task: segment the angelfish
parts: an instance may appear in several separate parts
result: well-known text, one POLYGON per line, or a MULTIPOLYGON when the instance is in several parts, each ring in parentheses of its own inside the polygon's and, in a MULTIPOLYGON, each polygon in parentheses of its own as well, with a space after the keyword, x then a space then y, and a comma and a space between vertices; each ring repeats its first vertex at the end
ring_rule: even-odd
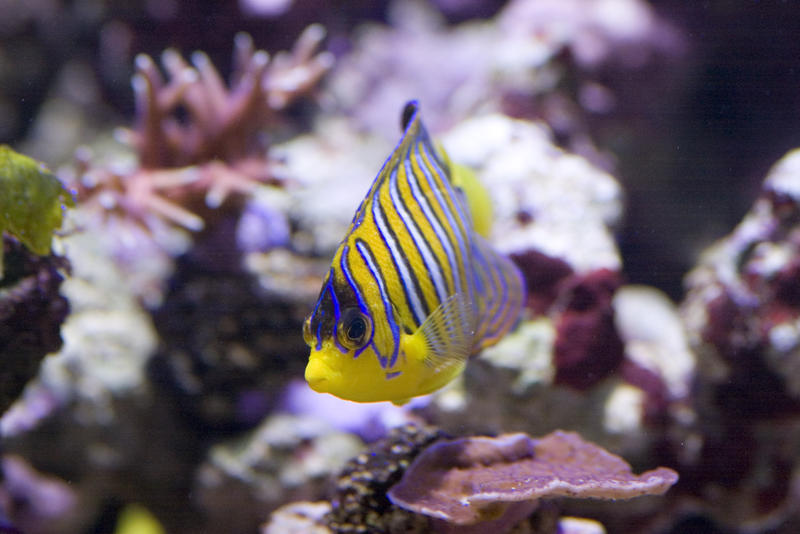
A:
POLYGON ((517 322, 525 296, 523 278, 512 260, 494 251, 486 239, 491 221, 491 205, 485 190, 468 168, 451 163, 443 149, 433 144, 421 120, 417 101, 407 103, 402 114, 403 137, 370 186, 333 258, 314 309, 304 323, 303 336, 311 350, 304 376, 312 389, 357 402, 392 401, 399 404, 442 387, 462 372, 470 356, 497 342, 517 322))

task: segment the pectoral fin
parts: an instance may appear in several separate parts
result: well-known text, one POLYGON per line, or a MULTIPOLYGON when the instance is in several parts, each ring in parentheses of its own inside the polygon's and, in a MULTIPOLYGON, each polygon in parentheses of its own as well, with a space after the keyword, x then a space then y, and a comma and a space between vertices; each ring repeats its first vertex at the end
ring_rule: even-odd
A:
POLYGON ((464 294, 454 294, 442 302, 428 317, 408 341, 406 349, 408 355, 422 361, 436 373, 453 366, 463 367, 472 350, 474 331, 475 314, 470 301, 464 294))

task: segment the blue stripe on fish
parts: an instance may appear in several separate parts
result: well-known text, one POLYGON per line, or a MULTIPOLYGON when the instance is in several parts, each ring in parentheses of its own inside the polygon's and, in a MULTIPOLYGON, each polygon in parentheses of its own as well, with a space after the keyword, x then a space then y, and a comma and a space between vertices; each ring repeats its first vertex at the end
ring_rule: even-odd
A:
MULTIPOLYGON (((349 246, 345 246, 341 255, 340 266, 343 274, 356 299, 357 306, 362 313, 367 314, 368 312, 368 308, 363 297, 363 292, 354 278, 351 273, 348 265, 349 257, 349 246)), ((356 358, 372 343, 374 334, 374 329, 367 339, 367 343, 363 346, 355 351, 353 357, 356 358)))
MULTIPOLYGON (((441 265, 438 259, 424 237, 418 224, 412 215, 399 189, 398 181, 398 174, 395 170, 391 176, 389 189, 392 205, 397 211, 398 215, 410 237, 412 246, 419 254, 422 260, 424 268, 420 276, 428 278, 432 283, 440 300, 446 296, 447 288, 443 277, 441 265)), ((419 325, 430 312, 430 307, 427 301, 423 296, 422 300, 423 306, 422 313, 418 315, 415 312, 415 326, 419 325)), ((422 288, 416 283, 417 291, 422 295, 422 288)))
POLYGON ((420 299, 420 290, 419 282, 410 265, 407 257, 397 240, 397 235, 387 220, 382 204, 378 203, 373 213, 376 224, 384 243, 388 250, 394 266, 399 272, 401 278, 409 283, 402 285, 405 296, 405 300, 409 303, 416 322, 419 324, 427 314, 420 299))
MULTIPOLYGON (((364 240, 356 239, 355 243, 357 250, 366 264, 374 281, 378 285, 385 315, 388 318, 393 317, 393 307, 389 299, 389 296, 384 279, 379 266, 372 253, 369 246, 364 240)), ((399 347, 399 329, 397 325, 394 321, 389 321, 392 339, 392 346, 388 357, 384 351, 377 355, 383 368, 389 367, 393 367, 398 355, 399 347)))
MULTIPOLYGON (((443 224, 434 210, 431 204, 434 199, 430 199, 424 194, 420 185, 412 170, 410 160, 405 163, 406 171, 406 175, 415 199, 422 210, 424 214, 426 221, 430 226, 437 239, 437 244, 443 248, 447 258, 447 265, 448 271, 457 265, 455 257, 454 246, 444 229, 443 224)), ((460 289, 456 281, 449 277, 447 284, 448 288, 445 294, 449 294, 460 289)), ((439 302, 443 301, 445 297, 439 296, 439 302)))

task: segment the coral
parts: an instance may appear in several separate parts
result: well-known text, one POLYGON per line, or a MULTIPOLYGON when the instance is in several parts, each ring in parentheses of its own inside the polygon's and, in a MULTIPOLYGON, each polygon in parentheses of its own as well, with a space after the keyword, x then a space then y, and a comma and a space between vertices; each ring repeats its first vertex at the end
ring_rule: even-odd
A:
MULTIPOLYGON (((346 401, 330 395, 322 395, 312 390, 304 380, 298 377, 290 382, 285 390, 280 408, 291 414, 319 418, 338 430, 356 435, 369 442, 385 437, 391 428, 414 422, 420 423, 420 419, 414 416, 409 405, 397 406, 391 403, 357 403, 346 401)), ((416 403, 413 399, 409 404, 413 407, 416 403)))
MULTIPOLYGON (((7 146, 0 144, 0 236, 5 232, 9 232, 33 252, 40 255, 45 255, 49 253, 54 232, 61 227, 65 206, 74 204, 72 199, 55 176, 48 172, 43 166, 27 156, 17 153, 7 146)), ((3 274, 3 254, 0 250, 0 279, 3 274)))
POLYGON ((399 532, 418 533, 430 532, 427 518, 412 514, 392 504, 386 493, 399 479, 414 457, 427 446, 444 435, 435 428, 405 425, 392 430, 389 436, 371 445, 368 450, 348 462, 338 476, 332 502, 332 510, 328 517, 328 525, 335 534, 364 533, 375 534, 399 532))
POLYGON ((265 186, 255 191, 253 196, 245 206, 237 224, 236 233, 236 241, 238 248, 244 252, 266 252, 277 248, 288 249, 290 244, 290 226, 286 213, 288 209, 287 196, 283 195, 281 188, 265 186))
MULTIPOLYGON (((6 451, 20 455, 43 471, 67 480, 80 503, 72 516, 72 528, 57 529, 52 532, 85 532, 111 499, 145 501, 149 509, 164 507, 181 483, 187 464, 192 457, 193 443, 172 415, 173 407, 153 397, 146 379, 145 367, 156 346, 155 332, 149 317, 130 290, 129 282, 118 264, 109 255, 108 237, 98 232, 73 232, 60 240, 71 265, 71 275, 61 285, 61 291, 72 310, 61 328, 63 347, 54 347, 21 397, 4 415, 0 423, 6 451), (169 484, 160 478, 168 473, 169 484)), ((180 517, 180 511, 172 511, 173 516, 180 517)))
POLYGON ((0 359, 4 368, 0 376, 0 415, 4 412, 20 394, 27 383, 36 375, 41 361, 47 354, 58 350, 62 344, 60 329, 71 307, 59 291, 70 264, 66 258, 54 256, 36 256, 18 241, 9 236, 2 236, 2 245, 6 266, 5 276, 0 281, 0 359))
POLYGON ((271 60, 265 51, 256 51, 249 36, 240 33, 235 40, 234 68, 229 89, 207 56, 199 51, 192 56, 193 68, 174 50, 165 51, 162 62, 169 79, 164 79, 150 57, 141 54, 136 61, 137 72, 133 79, 137 115, 134 129, 119 131, 120 138, 134 149, 139 163, 128 169, 92 167, 86 154, 81 156, 74 181, 80 202, 95 204, 103 210, 132 218, 149 227, 155 224, 152 218, 160 218, 194 231, 203 229, 203 218, 192 210, 209 210, 221 206, 231 194, 249 194, 258 184, 275 179, 260 133, 266 126, 274 125, 279 114, 299 96, 311 90, 331 64, 331 55, 315 52, 324 35, 322 26, 312 25, 300 37, 291 53, 279 53, 271 60), (186 115, 185 120, 178 118, 183 111, 186 115))
POLYGON ((553 364, 553 348, 556 332, 551 320, 545 317, 541 317, 536 319, 523 322, 497 344, 484 350, 479 358, 498 368, 509 369, 516 375, 511 385, 511 392, 522 394, 532 386, 536 384, 551 384, 555 375, 555 368, 553 364))
MULTIPOLYGON (((112 165, 93 167, 85 156, 74 180, 80 203, 72 218, 76 231, 62 239, 65 252, 73 262, 73 276, 63 287, 73 311, 63 328, 65 346, 51 357, 18 406, 1 421, 10 450, 23 450, 27 458, 39 458, 43 447, 52 447, 49 431, 71 445, 46 459, 60 474, 67 473, 82 501, 79 522, 85 527, 111 498, 126 502, 137 500, 168 521, 166 528, 193 523, 191 507, 177 506, 163 495, 188 491, 194 469, 202 457, 199 432, 188 432, 173 397, 167 397, 150 383, 146 368, 157 347, 157 331, 141 303, 156 307, 163 299, 163 283, 176 255, 187 249, 189 239, 174 226, 200 229, 203 213, 196 211, 196 201, 210 209, 223 203, 232 191, 250 191, 265 178, 269 161, 265 144, 259 143, 261 128, 274 127, 294 98, 312 87, 330 64, 330 56, 314 52, 324 34, 316 25, 300 38, 292 54, 279 54, 269 63, 265 52, 255 51, 248 37, 238 37, 234 73, 228 89, 204 54, 195 55, 192 69, 175 53, 166 54, 165 65, 169 79, 165 82, 149 58, 139 58, 134 84, 137 100, 137 124, 123 136, 140 158, 126 169, 123 158, 112 165), (154 471, 169 473, 170 484, 158 483, 154 471), (164 427, 154 438, 147 428, 150 423, 164 427), (126 471, 136 462, 144 463, 134 476, 126 471)), ((220 238, 232 236, 235 218, 221 216, 193 249, 191 258, 207 260, 178 264, 189 286, 206 288, 209 279, 221 282, 199 294, 221 296, 233 278, 220 275, 234 271, 248 289, 226 293, 232 305, 218 308, 219 301, 205 304, 204 310, 220 308, 220 325, 187 323, 208 335, 195 341, 196 347, 229 331, 231 325, 245 325, 242 315, 265 321, 276 330, 298 330, 302 318, 277 307, 264 314, 266 307, 234 264, 239 260, 234 238, 220 249, 220 238), (189 283, 199 270, 204 277, 202 284, 189 283)), ((214 383, 202 391, 207 416, 213 426, 231 410, 234 424, 252 426, 262 417, 282 385, 277 375, 270 384, 253 383, 252 362, 271 361, 232 341, 223 345, 220 353, 231 365, 218 367, 211 380, 233 376, 246 384, 229 395, 221 393, 231 382, 214 383), (274 390, 265 404, 264 390, 274 390)), ((260 321, 255 332, 246 331, 243 337, 274 349, 277 337, 265 335, 260 321)), ((163 311, 173 310, 192 301, 175 297, 183 286, 178 283, 163 311)), ((155 314, 160 329, 171 334, 175 328, 166 315, 155 314)), ((169 351, 176 336, 170 336, 163 346, 169 351)), ((282 336, 290 344, 301 339, 282 336)), ((214 366, 211 361, 199 374, 214 366)))
POLYGON ((105 421, 112 409, 112 399, 126 396, 143 388, 145 383, 145 365, 155 348, 157 343, 152 323, 136 297, 124 289, 126 275, 107 254, 108 249, 103 238, 97 234, 77 232, 64 238, 63 243, 72 266, 71 275, 62 285, 62 292, 70 303, 71 312, 62 329, 64 344, 60 351, 49 358, 39 377, 40 383, 55 394, 65 405, 78 399, 86 403, 83 414, 85 420, 105 421))
MULTIPOLYGON (((466 528, 397 507, 386 496, 419 452, 449 431, 457 435, 519 431, 539 436, 555 428, 572 428, 643 466, 674 457, 664 446, 663 415, 686 397, 692 370, 665 361, 673 347, 667 338, 649 338, 623 315, 620 256, 613 238, 622 214, 622 190, 609 174, 556 146, 579 145, 592 153, 576 114, 614 110, 618 98, 602 80, 588 83, 574 74, 602 63, 636 63, 656 49, 664 27, 643 0, 509 2, 434 0, 456 18, 503 8, 494 19, 449 26, 432 14, 396 1, 388 14, 394 27, 372 25, 351 33, 352 25, 384 13, 386 2, 356 2, 334 8, 298 0, 291 2, 232 2, 223 7, 202 2, 138 2, 124 8, 91 3, 93 25, 83 39, 101 44, 97 58, 70 58, 58 81, 73 86, 47 96, 52 102, 68 94, 83 98, 81 120, 106 125, 108 108, 129 95, 100 80, 90 83, 96 67, 119 84, 129 79, 130 50, 158 50, 164 40, 181 47, 212 27, 204 54, 141 56, 135 60, 136 122, 118 135, 128 154, 109 153, 67 118, 44 120, 28 135, 61 140, 60 147, 90 141, 98 159, 84 150, 73 182, 81 203, 69 216, 75 232, 63 239, 64 253, 74 264, 74 275, 61 286, 74 311, 63 325, 64 342, 2 423, 4 449, 21 455, 43 472, 68 481, 80 504, 72 532, 108 532, 127 503, 142 503, 171 532, 251 532, 288 499, 306 502, 276 510, 267 532, 500 532, 515 522, 515 534, 602 530, 601 524, 560 518, 562 500, 490 506, 501 517, 466 528), (330 257, 389 147, 381 132, 397 133, 393 112, 407 97, 419 97, 430 112, 437 139, 444 128, 457 125, 442 139, 453 160, 473 166, 487 187, 497 210, 493 241, 521 266, 532 294, 517 332, 470 364, 464 382, 443 394, 404 406, 345 406, 314 395, 299 385, 305 354, 299 326, 315 297, 330 257), (221 62, 234 27, 248 29, 265 46, 288 41, 312 16, 333 30, 329 45, 344 62, 316 107, 298 107, 294 98, 313 89, 332 56, 316 53, 322 37, 317 26, 301 38, 290 56, 269 60, 245 36, 236 37, 231 77, 221 62), (287 11, 273 20, 242 21, 235 13, 257 6, 287 11), (437 422, 443 430, 406 426, 355 456, 365 442, 385 436, 390 426, 409 421, 437 422), (307 503, 325 498, 332 473, 349 457, 354 457, 335 482, 331 503, 307 503), (500 110, 518 117, 546 117, 555 135, 544 125, 483 112, 500 110), (314 131, 296 137, 307 124, 314 131)), ((567 515, 630 519, 628 533, 673 502, 651 498, 650 504, 603 504, 596 516, 570 502, 567 515)), ((739 441, 731 431, 708 443, 740 451, 768 439, 748 428, 739 441)), ((731 484, 738 474, 770 475, 769 462, 759 457, 756 469, 737 468, 724 481, 731 484)), ((691 484, 702 476, 690 471, 691 496, 714 495, 714 486, 691 484)), ((716 475, 726 467, 708 454, 701 459, 716 475)), ((792 479, 786 472, 775 472, 776 494, 792 479)), ((771 454, 785 463, 787 452, 776 445, 771 454)), ((6 79, 6 54, 0 53, 0 76, 6 79)), ((77 34, 71 25, 51 42, 77 34)), ((683 455, 690 457, 696 440, 688 439, 683 455)), ((52 13, 73 12, 70 6, 54 5, 52 13)))
MULTIPOLYGON (((285 108, 296 98, 312 89, 331 64, 331 56, 325 53, 315 54, 325 34, 322 26, 312 25, 299 37, 292 52, 277 54, 271 61, 266 51, 255 51, 251 38, 244 33, 236 37, 231 88, 227 88, 216 69, 205 54, 197 52, 192 56, 193 68, 188 65, 175 50, 167 50, 161 60, 171 79, 166 83, 148 55, 137 57, 137 72, 133 80, 137 112, 137 124, 133 130, 126 130, 126 139, 139 153, 141 166, 146 169, 181 167, 196 163, 218 159, 227 162, 239 160, 251 153, 258 138, 258 132, 276 120, 276 112, 285 108), (185 106, 189 121, 184 125, 170 115, 180 106, 185 106)), ((212 186, 208 184, 210 198, 215 196, 212 186)))
MULTIPOLYGON (((323 117, 319 120, 313 133, 299 136, 285 143, 273 147, 272 152, 277 159, 283 162, 281 173, 289 187, 284 188, 286 197, 284 203, 288 207, 287 216, 294 231, 291 240, 294 249, 307 255, 329 257, 337 247, 353 215, 345 211, 352 207, 354 211, 375 178, 375 168, 379 167, 392 147, 391 143, 376 136, 358 131, 350 118, 340 115, 323 117)), ((329 262, 322 267, 321 273, 327 272, 329 262)), ((395 125, 393 138, 397 137, 398 129, 395 125)), ((393 108, 391 117, 397 112, 393 108)))
MULTIPOLYGON (((560 283, 575 272, 566 260, 548 255, 535 249, 529 250, 511 253, 511 257, 525 275, 526 287, 528 300, 526 306, 536 314, 545 314, 556 301, 559 296, 560 283)), ((523 211, 518 213, 519 223, 524 224, 531 222, 532 218, 529 213, 523 211)))
MULTIPOLYGON (((669 109, 669 89, 676 86, 685 67, 686 38, 679 28, 672 27, 671 20, 647 2, 639 0, 545 0, 539 1, 511 0, 496 19, 506 39, 523 49, 538 46, 552 51, 545 66, 527 74, 531 80, 548 79, 545 90, 532 91, 530 87, 514 85, 499 93, 501 100, 500 109, 510 117, 543 119, 552 129, 558 144, 608 170, 624 169, 628 163, 623 148, 634 138, 647 150, 652 148, 641 135, 649 131, 642 118, 664 113, 645 95, 660 92, 664 101, 665 109, 669 109)), ((527 64, 508 61, 519 75, 511 80, 517 81, 527 64)), ((642 171, 643 177, 649 177, 648 171, 642 171)))
MULTIPOLYGON (((661 495, 679 479, 674 471, 664 467, 633 476, 630 467, 624 460, 581 438, 578 434, 558 431, 535 441, 524 434, 510 434, 493 438, 473 437, 435 443, 427 448, 412 462, 399 482, 389 490, 388 496, 395 505, 452 523, 468 525, 486 521, 496 521, 507 513, 519 514, 520 510, 508 505, 555 496, 566 496, 574 498, 622 499, 646 495, 661 495)), ((495 523, 492 532, 507 532, 511 525, 495 523)))
MULTIPOLYGON (((539 440, 532 440, 522 433, 494 438, 475 437, 446 441, 441 431, 408 425, 393 430, 389 436, 370 446, 368 450, 350 461, 340 473, 327 522, 330 532, 392 533, 397 532, 460 532, 464 533, 507 532, 514 526, 513 532, 553 533, 574 524, 575 529, 587 522, 568 518, 558 519, 558 508, 548 503, 543 504, 531 515, 541 498, 563 495, 612 499, 629 498, 640 495, 664 493, 677 479, 677 474, 663 467, 635 477, 624 461, 572 433, 558 432, 539 440)), ((304 525, 318 527, 325 522, 300 514, 304 525)), ((275 530, 286 520, 280 510, 269 525, 275 530)), ((595 532, 604 532, 599 524, 588 522, 595 532)), ((287 510, 294 517, 293 507, 287 510)))
MULTIPOLYGON (((234 232, 238 214, 229 209, 214 211, 216 219, 197 238, 194 248, 179 263, 173 291, 164 298, 164 288, 177 256, 187 251, 191 240, 177 226, 210 219, 193 203, 242 207, 239 202, 226 202, 227 186, 243 183, 231 178, 228 163, 260 184, 269 161, 266 146, 258 143, 261 127, 273 127, 295 96, 317 81, 312 65, 327 66, 330 59, 311 50, 322 36, 317 28, 302 38, 293 54, 275 57, 257 81, 245 79, 266 54, 254 51, 246 37, 237 41, 242 67, 230 90, 217 91, 214 68, 197 55, 197 76, 171 104, 164 99, 175 78, 156 88, 155 72, 141 72, 134 83, 142 89, 141 102, 155 107, 137 110, 143 122, 125 138, 143 159, 127 167, 123 157, 106 166, 93 167, 87 157, 78 173, 79 207, 70 214, 75 231, 61 240, 67 256, 73 263, 73 275, 62 288, 73 309, 63 329, 65 345, 49 359, 17 405, 1 421, 7 448, 70 480, 82 503, 72 532, 86 531, 118 503, 140 502, 160 518, 168 532, 204 530, 200 516, 222 523, 212 502, 203 516, 188 495, 206 450, 220 435, 206 430, 220 428, 227 432, 258 424, 281 389, 292 360, 293 342, 303 346, 300 337, 285 336, 286 331, 298 331, 303 317, 295 310, 264 302, 252 279, 242 275, 234 232), (188 344, 199 367, 178 375, 187 389, 195 376, 208 379, 190 410, 184 397, 164 394, 164 388, 155 387, 147 370, 158 347, 171 352, 179 340, 188 344), (218 309, 217 322, 203 322, 198 315, 185 320, 185 309, 201 299, 204 312, 218 309), (164 159, 154 160, 148 135, 162 135, 164 159), (205 417, 206 424, 188 426, 185 414, 194 408, 195 422, 205 417), (191 173, 217 173, 213 184, 191 173), (264 381, 253 365, 275 371, 264 381), (175 326, 176 317, 193 330, 189 333, 175 326), (165 301, 163 308, 150 316, 144 306, 156 308, 165 301), (229 128, 222 137, 213 137, 222 128, 229 128), (275 353, 261 354, 265 344, 275 353), (186 287, 200 292, 193 299, 186 287), (231 116, 236 104, 245 107, 231 116), (213 103, 197 100, 214 96, 213 103), (197 155, 207 161, 188 161, 197 155), (173 139, 190 144, 169 144, 173 139)), ((251 530, 282 502, 279 489, 267 503, 242 516, 251 530)), ((322 453, 306 456, 318 485, 331 456, 322 453)), ((322 448, 336 446, 336 440, 322 440, 322 448)), ((308 453, 296 441, 288 448, 308 453)), ((181 80, 192 77, 183 64, 181 80)), ((216 502, 228 502, 215 493, 216 502)), ((143 58, 138 67, 149 66, 143 58)), ((342 454, 352 456, 352 447, 342 454)))

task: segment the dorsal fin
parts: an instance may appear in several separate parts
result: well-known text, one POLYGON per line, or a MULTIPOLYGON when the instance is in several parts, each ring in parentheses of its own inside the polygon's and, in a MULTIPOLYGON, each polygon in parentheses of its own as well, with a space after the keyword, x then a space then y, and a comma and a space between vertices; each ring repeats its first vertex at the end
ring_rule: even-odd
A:
POLYGON ((407 129, 409 124, 417 113, 419 109, 419 104, 417 100, 412 100, 406 103, 401 114, 401 128, 404 132, 407 129))
POLYGON ((358 224, 363 218, 372 202, 374 197, 383 184, 386 183, 393 170, 399 166, 405 157, 413 143, 417 141, 420 136, 428 136, 419 117, 417 100, 412 100, 405 105, 401 119, 403 123, 404 133, 398 144, 384 163, 373 181, 372 185, 359 206, 353 218, 353 224, 358 224))
POLYGON ((412 100, 405 105, 401 118, 404 128, 403 136, 388 159, 383 164, 362 204, 357 211, 354 220, 358 220, 373 196, 390 175, 394 169, 398 167, 407 155, 412 145, 421 140, 429 146, 432 154, 439 160, 439 155, 430 140, 427 132, 420 118, 418 101, 412 100))

